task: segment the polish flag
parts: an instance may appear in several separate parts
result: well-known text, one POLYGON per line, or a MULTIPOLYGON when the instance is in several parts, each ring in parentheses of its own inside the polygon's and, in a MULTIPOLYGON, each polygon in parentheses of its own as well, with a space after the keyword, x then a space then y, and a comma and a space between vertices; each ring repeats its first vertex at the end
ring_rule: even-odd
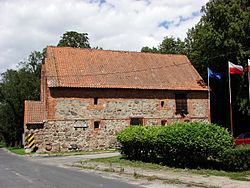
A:
POLYGON ((229 64, 229 73, 232 74, 243 74, 244 73, 243 68, 242 66, 233 64, 234 63, 228 62, 229 64))

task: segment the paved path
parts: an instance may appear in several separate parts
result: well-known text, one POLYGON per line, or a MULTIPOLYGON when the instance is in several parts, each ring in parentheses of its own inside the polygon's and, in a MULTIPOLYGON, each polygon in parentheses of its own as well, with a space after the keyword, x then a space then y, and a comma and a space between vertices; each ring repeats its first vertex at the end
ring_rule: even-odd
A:
MULTIPOLYGON (((28 160, 23 157, 18 156, 8 153, 5 149, 0 149, 0 188, 101 188, 138 188, 141 186, 133 185, 119 181, 115 179, 107 179, 100 176, 94 173, 87 173, 77 170, 64 168, 60 168, 56 166, 46 165, 38 163, 28 160)), ((74 158, 78 161, 77 157, 74 158)))
POLYGON ((82 155, 64 156, 47 156, 49 157, 43 156, 27 156, 26 158, 29 160, 37 162, 44 164, 56 166, 60 166, 61 167, 67 165, 71 165, 76 162, 81 160, 85 160, 97 158, 103 158, 117 156, 121 154, 119 152, 115 152, 113 153, 108 153, 92 154, 82 155))

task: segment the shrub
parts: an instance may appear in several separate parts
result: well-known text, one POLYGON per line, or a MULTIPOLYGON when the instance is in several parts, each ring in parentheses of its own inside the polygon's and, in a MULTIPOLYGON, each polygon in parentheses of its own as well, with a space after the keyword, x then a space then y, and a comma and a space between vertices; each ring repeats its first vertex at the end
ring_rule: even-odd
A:
POLYGON ((233 139, 226 129, 216 125, 198 122, 194 122, 190 123, 174 123, 168 126, 130 126, 118 134, 117 139, 122 144, 121 152, 129 158, 137 160, 146 160, 152 162, 159 160, 165 164, 177 167, 210 167, 215 164, 219 163, 224 151, 233 148, 233 139))
POLYGON ((144 126, 130 126, 122 131, 118 134, 117 139, 122 145, 121 152, 122 150, 122 154, 126 155, 128 158, 140 160, 149 160, 155 158, 156 155, 155 146, 157 139, 156 140, 158 129, 158 127, 144 126))
POLYGON ((5 142, 2 140, 0 140, 0 148, 4 147, 5 146, 5 142))
POLYGON ((162 156, 166 163, 169 165, 185 167, 195 167, 199 166, 204 167, 208 167, 215 161, 219 160, 224 150, 232 148, 233 144, 233 139, 227 130, 217 125, 197 122, 190 123, 175 123, 170 126, 164 127, 159 132, 158 139, 159 155, 162 156))
POLYGON ((237 171, 250 170, 250 147, 246 145, 240 145, 236 147, 231 149, 225 150, 223 154, 221 159, 223 167, 224 170, 235 171, 237 171))

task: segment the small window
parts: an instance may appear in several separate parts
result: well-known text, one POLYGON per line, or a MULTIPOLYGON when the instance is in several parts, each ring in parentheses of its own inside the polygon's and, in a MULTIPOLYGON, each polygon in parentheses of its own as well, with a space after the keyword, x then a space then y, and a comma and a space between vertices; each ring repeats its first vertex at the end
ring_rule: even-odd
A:
POLYGON ((94 98, 94 105, 97 105, 98 103, 98 98, 94 98))
POLYGON ((94 129, 99 129, 100 127, 100 121, 95 121, 94 124, 94 129))
POLYGON ((187 94, 185 93, 179 93, 181 94, 177 94, 175 95, 176 109, 176 114, 182 114, 180 115, 188 114, 187 103, 187 94))
POLYGON ((143 118, 131 118, 130 123, 130 125, 143 125, 143 118))
POLYGON ((167 121, 168 120, 161 120, 161 125, 164 126, 166 125, 167 121))
POLYGON ((161 107, 164 107, 164 101, 161 101, 161 107))

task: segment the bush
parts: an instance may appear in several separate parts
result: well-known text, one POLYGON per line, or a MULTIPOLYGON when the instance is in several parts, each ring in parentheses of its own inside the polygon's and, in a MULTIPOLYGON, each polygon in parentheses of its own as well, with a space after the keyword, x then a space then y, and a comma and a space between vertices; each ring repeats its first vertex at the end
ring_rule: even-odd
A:
POLYGON ((117 139, 122 145, 121 152, 129 158, 131 159, 142 160, 152 160, 155 158, 156 154, 155 147, 157 139, 157 135, 158 129, 160 127, 140 126, 130 126, 122 131, 118 134, 117 139))
POLYGON ((218 160, 219 160, 224 150, 232 148, 233 144, 233 139, 226 129, 216 125, 204 123, 193 122, 191 123, 175 123, 170 126, 165 127, 160 130, 158 135, 159 151, 159 155, 162 156, 165 161, 168 165, 186 167, 208 167, 218 160))
POLYGON ((0 148, 5 147, 6 144, 5 143, 3 140, 0 140, 0 148))
POLYGON ((250 147, 246 145, 240 145, 236 147, 231 149, 225 150, 223 154, 221 159, 223 167, 224 170, 235 171, 237 171, 250 170, 250 147))
POLYGON ((233 139, 227 130, 217 125, 197 122, 190 123, 174 123, 168 126, 150 126, 130 126, 118 134, 117 138, 122 146, 121 150, 124 155, 131 159, 140 160, 146 160, 152 162, 159 160, 165 164, 177 167, 209 167, 220 162, 221 157, 224 155, 224 151, 228 150, 233 147, 233 139))

